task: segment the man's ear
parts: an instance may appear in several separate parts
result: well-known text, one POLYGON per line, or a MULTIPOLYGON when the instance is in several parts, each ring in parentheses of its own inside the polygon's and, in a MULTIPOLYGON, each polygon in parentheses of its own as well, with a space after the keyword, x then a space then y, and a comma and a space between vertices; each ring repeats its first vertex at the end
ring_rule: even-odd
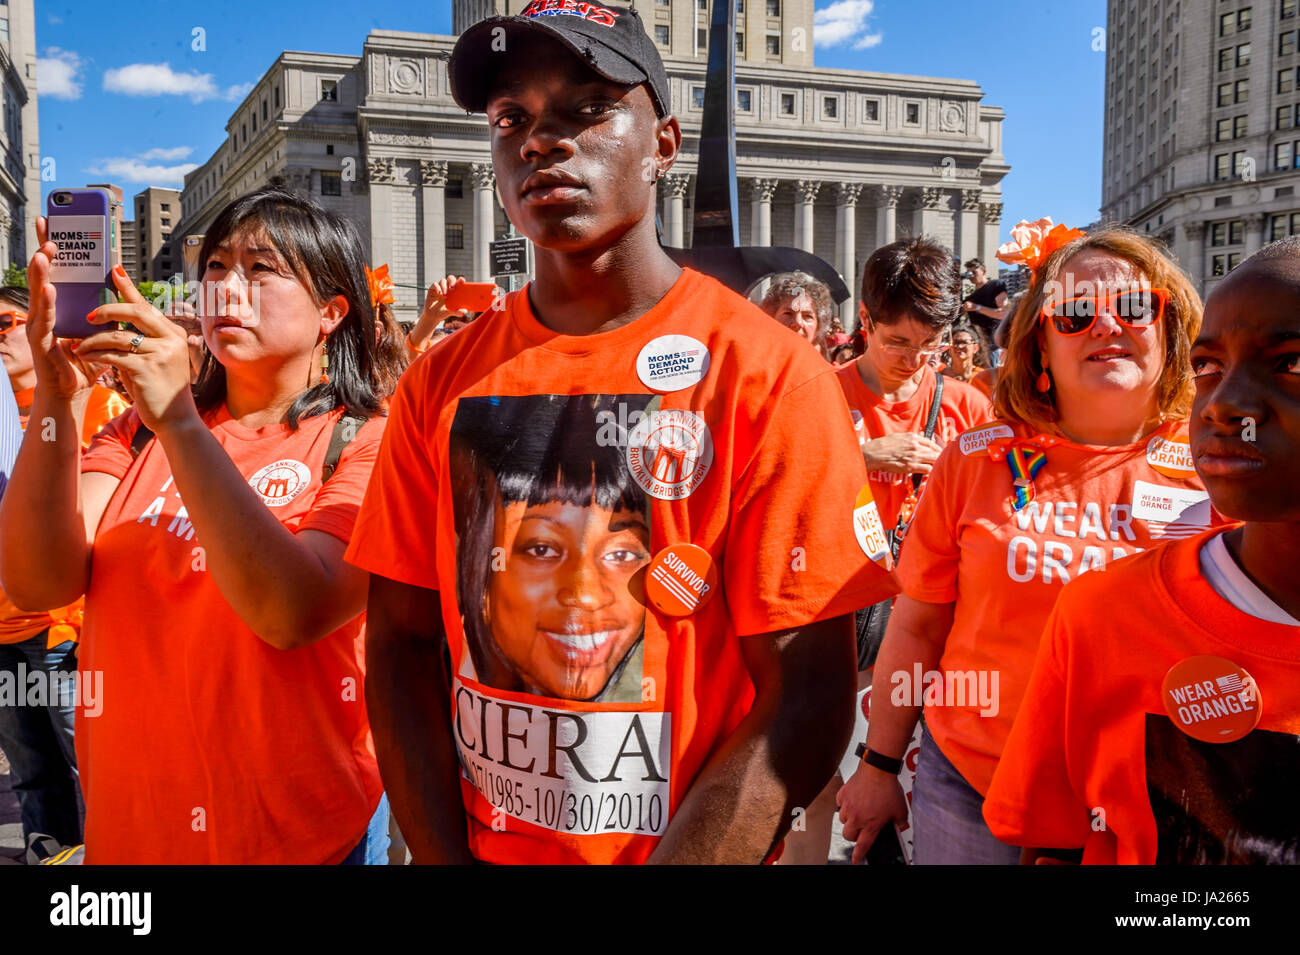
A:
POLYGON ((862 326, 867 326, 871 321, 869 313, 864 303, 860 301, 858 308, 858 313, 860 320, 862 326))
POLYGON ((321 332, 326 335, 332 334, 349 313, 349 304, 345 295, 339 294, 325 303, 321 310, 321 332))
POLYGON ((658 168, 659 177, 666 175, 674 164, 680 151, 682 142, 682 133, 677 119, 673 114, 658 120, 657 125, 656 145, 657 147, 655 160, 658 168))

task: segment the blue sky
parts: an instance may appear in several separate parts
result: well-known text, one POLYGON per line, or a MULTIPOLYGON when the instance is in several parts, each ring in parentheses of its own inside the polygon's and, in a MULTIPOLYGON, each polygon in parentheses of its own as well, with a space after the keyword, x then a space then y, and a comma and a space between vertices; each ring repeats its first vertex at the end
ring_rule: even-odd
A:
MULTIPOLYGON (((359 55, 366 33, 372 29, 451 33, 450 1, 368 0, 363 4, 298 0, 228 0, 220 5, 142 0, 105 4, 37 0, 37 36, 41 155, 54 161, 55 178, 45 189, 107 180, 122 186, 128 199, 147 185, 177 186, 185 170, 205 161, 224 138, 226 120, 245 93, 284 49, 359 55)), ((1013 169, 1004 181, 1003 235, 1019 219, 1047 215, 1076 226, 1096 219, 1100 193, 1105 53, 1095 50, 1094 31, 1105 26, 1105 0, 834 0, 819 0, 815 62, 820 66, 975 79, 984 88, 985 102, 1005 109, 1004 152, 1013 169)))

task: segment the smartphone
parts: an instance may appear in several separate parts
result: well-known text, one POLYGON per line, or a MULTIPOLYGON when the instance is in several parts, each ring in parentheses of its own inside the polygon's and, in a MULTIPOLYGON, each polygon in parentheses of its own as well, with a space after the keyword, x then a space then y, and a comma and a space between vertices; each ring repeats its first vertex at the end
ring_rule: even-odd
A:
POLYGON ((906 865, 906 860, 897 828, 894 823, 888 822, 881 830, 873 844, 868 850, 865 857, 866 865, 906 865))
POLYGON ((66 338, 84 338, 103 330, 103 326, 86 321, 86 314, 103 304, 117 303, 118 299, 109 274, 118 254, 118 238, 111 210, 112 199, 106 190, 95 188, 56 189, 47 197, 48 238, 57 245, 59 250, 52 263, 51 279, 57 290, 54 334, 66 338))
POLYGON ((453 287, 448 293, 445 302, 448 309, 453 311, 464 309, 470 312, 482 312, 490 310, 497 300, 497 296, 501 294, 501 287, 491 282, 481 283, 463 282, 453 287))

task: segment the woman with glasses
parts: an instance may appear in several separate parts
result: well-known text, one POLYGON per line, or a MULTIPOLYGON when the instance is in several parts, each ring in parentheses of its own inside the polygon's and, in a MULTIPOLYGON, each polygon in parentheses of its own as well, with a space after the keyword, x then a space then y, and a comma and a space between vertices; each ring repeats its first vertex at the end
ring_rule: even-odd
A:
MULTIPOLYGON (((949 445, 936 463, 908 534, 898 573, 901 589, 880 651, 874 690, 863 765, 839 796, 846 834, 863 854, 883 825, 906 821, 907 806, 896 775, 923 708, 924 729, 911 797, 916 864, 1015 864, 1020 851, 995 839, 981 816, 982 803, 1022 698, 1045 622, 1061 587, 1072 579, 1170 539, 1192 535, 1206 528, 1211 515, 1188 451, 1186 424, 1192 392, 1188 350, 1200 324, 1201 302, 1187 279, 1156 246, 1127 230, 1111 229, 1094 233, 1031 228, 998 255, 1033 269, 1033 281, 1011 322, 1006 360, 995 397, 996 420, 949 445)), ((1143 595, 1135 593, 1133 605, 1096 607, 1123 627, 1123 615, 1141 611, 1143 595)))
POLYGON ((975 377, 989 366, 988 354, 983 335, 979 328, 964 323, 953 327, 948 350, 949 360, 942 373, 954 380, 973 385, 975 377))

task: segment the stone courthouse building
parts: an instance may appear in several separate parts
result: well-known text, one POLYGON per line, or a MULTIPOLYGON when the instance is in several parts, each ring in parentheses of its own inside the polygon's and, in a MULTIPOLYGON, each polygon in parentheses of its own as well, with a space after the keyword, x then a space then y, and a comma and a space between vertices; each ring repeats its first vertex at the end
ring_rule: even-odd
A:
MULTIPOLYGON (((1009 169, 1001 152, 1003 110, 982 103, 982 89, 974 81, 819 68, 813 65, 813 0, 737 0, 736 124, 741 244, 797 246, 814 252, 835 266, 852 289, 871 250, 904 235, 925 232, 950 245, 962 260, 976 255, 991 263, 998 242, 1002 180, 1009 169)), ((354 220, 368 245, 372 263, 388 263, 398 288, 399 318, 413 320, 423 296, 416 290, 449 273, 488 280, 488 242, 510 231, 496 194, 485 119, 457 108, 448 89, 447 62, 455 37, 377 30, 367 36, 359 56, 284 51, 230 117, 225 141, 203 165, 185 177, 180 235, 201 234, 228 200, 277 178, 354 220)), ((640 0, 638 11, 665 59, 673 105, 684 135, 683 151, 671 174, 660 181, 661 220, 666 245, 689 246, 706 64, 708 12, 704 0, 640 0)), ((452 0, 455 31, 489 15, 519 13, 527 0, 452 0)), ((856 315, 856 297, 842 307, 847 327, 856 315)))

